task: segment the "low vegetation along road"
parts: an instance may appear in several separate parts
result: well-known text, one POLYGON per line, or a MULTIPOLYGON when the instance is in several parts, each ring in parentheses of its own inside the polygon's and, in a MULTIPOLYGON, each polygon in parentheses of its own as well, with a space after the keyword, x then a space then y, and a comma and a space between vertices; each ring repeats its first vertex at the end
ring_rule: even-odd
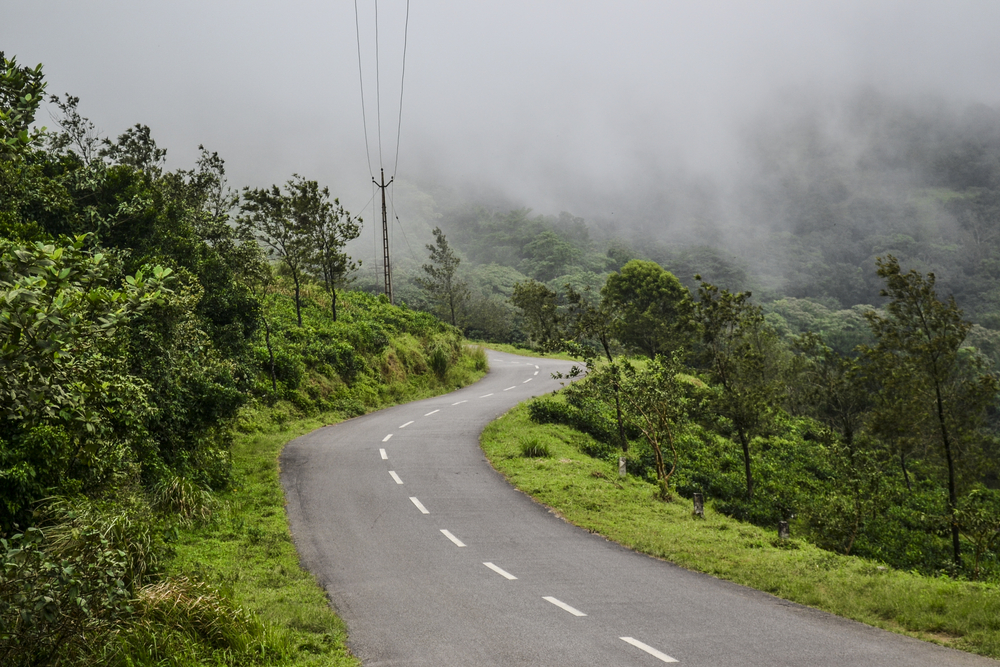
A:
POLYGON ((351 648, 367 667, 389 666, 652 665, 674 662, 689 665, 795 666, 998 665, 994 661, 881 631, 640 555, 570 525, 514 489, 486 462, 477 442, 483 427, 519 402, 560 387, 549 373, 568 370, 569 362, 490 353, 491 371, 481 382, 451 394, 392 408, 318 430, 287 445, 282 457, 282 476, 293 534, 304 563, 318 577, 349 627, 351 648))

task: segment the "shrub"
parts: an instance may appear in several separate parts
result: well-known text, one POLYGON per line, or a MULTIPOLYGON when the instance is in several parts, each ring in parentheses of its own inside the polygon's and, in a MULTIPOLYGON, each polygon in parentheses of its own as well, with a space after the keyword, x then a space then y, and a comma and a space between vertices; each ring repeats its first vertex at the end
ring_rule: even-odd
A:
POLYGON ((480 346, 477 346, 472 350, 471 355, 475 370, 480 371, 485 371, 489 369, 488 359, 484 348, 480 346))
POLYGON ((430 354, 429 359, 429 364, 431 368, 438 377, 443 380, 450 364, 450 356, 447 350, 443 347, 439 345, 435 345, 430 354))
POLYGON ((0 664, 12 667, 35 665, 64 661, 71 664, 82 664, 95 645, 101 645, 118 620, 130 617, 129 595, 123 582, 126 572, 125 555, 105 542, 96 529, 83 530, 77 535, 78 549, 61 557, 52 555, 46 535, 39 528, 30 528, 7 539, 0 539, 0 664))

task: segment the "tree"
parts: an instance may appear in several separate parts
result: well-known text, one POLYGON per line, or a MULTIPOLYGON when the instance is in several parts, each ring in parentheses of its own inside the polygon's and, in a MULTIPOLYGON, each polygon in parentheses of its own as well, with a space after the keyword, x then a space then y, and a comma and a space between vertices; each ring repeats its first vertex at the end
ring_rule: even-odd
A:
POLYGON ((627 362, 623 365, 619 387, 624 400, 625 413, 631 423, 640 429, 653 450, 660 489, 660 498, 667 501, 671 500, 670 479, 678 467, 678 454, 675 436, 676 429, 685 417, 685 399, 678 377, 682 367, 676 356, 668 357, 657 355, 645 368, 637 368, 627 362), (668 471, 665 460, 664 448, 670 449, 671 463, 668 471))
POLYGON ((46 84, 43 77, 41 63, 34 68, 17 66, 16 58, 8 59, 0 50, 0 156, 16 155, 29 146, 45 129, 29 131, 42 98, 46 84))
POLYGON ((760 308, 750 303, 751 292, 732 293, 700 280, 700 276, 694 277, 701 282, 695 313, 701 332, 707 364, 713 377, 721 389, 716 405, 717 412, 731 422, 741 445, 745 467, 747 500, 752 500, 754 486, 751 466, 750 443, 753 437, 763 432, 770 423, 781 395, 767 354, 773 351, 776 336, 766 325, 760 308))
POLYGON ((431 298, 437 301, 441 310, 448 315, 453 326, 457 326, 456 309, 468 298, 469 292, 467 284, 457 278, 456 272, 461 260, 450 247, 444 234, 438 226, 432 232, 435 238, 435 243, 425 245, 430 253, 431 264, 424 264, 422 268, 427 278, 416 278, 415 282, 429 294, 431 298))
POLYGON ((58 154, 70 147, 75 151, 84 164, 89 164, 98 158, 99 154, 100 139, 95 125, 88 119, 80 115, 78 110, 79 98, 68 94, 62 99, 55 95, 49 96, 49 102, 57 106, 62 116, 56 120, 62 130, 62 132, 48 134, 47 149, 58 154))
POLYGON ((144 172, 154 179, 159 178, 163 172, 163 166, 166 158, 167 150, 159 148, 152 137, 150 128, 142 124, 136 124, 118 137, 115 143, 106 138, 101 142, 103 146, 98 153, 100 157, 109 159, 113 164, 125 165, 144 172))
MULTIPOLYGON (((600 344, 608 363, 607 371, 610 381, 619 437, 619 443, 623 453, 628 452, 628 440, 626 436, 621 402, 620 369, 616 363, 612 351, 612 333, 621 316, 610 301, 605 298, 595 304, 587 299, 587 291, 578 292, 567 285, 566 301, 568 305, 567 332, 570 337, 575 338, 577 343, 586 338, 596 339, 600 344)), ((588 348, 584 347, 576 352, 583 355, 589 369, 593 370, 596 366, 592 352, 587 352, 588 348)))
POLYGON ((631 260, 618 272, 610 275, 601 291, 603 298, 609 302, 608 307, 619 314, 614 326, 615 337, 625 345, 639 350, 652 359, 658 354, 668 355, 686 348, 693 330, 691 319, 692 309, 690 293, 676 278, 653 261, 631 260))
POLYGON ((511 302, 516 308, 520 309, 525 320, 529 341, 540 351, 551 351, 559 348, 563 338, 563 318, 559 311, 559 294, 544 284, 533 280, 515 283, 511 302))
POLYGON ((320 194, 324 202, 311 232, 314 251, 308 262, 309 267, 314 271, 330 296, 333 319, 337 320, 336 295, 336 286, 360 266, 360 262, 356 262, 343 250, 346 243, 357 238, 360 234, 362 221, 361 217, 353 216, 340 204, 339 199, 334 199, 333 204, 329 204, 329 191, 324 187, 320 194))
POLYGON ((309 262, 316 250, 312 245, 314 231, 330 203, 324 199, 325 188, 321 193, 316 182, 307 180, 296 174, 284 185, 284 192, 276 184, 267 189, 245 188, 240 206, 241 213, 237 220, 239 226, 261 243, 269 257, 281 262, 287 269, 294 285, 294 297, 298 326, 302 327, 301 300, 301 288, 309 262))
POLYGON ((958 459, 963 450, 973 449, 980 445, 987 411, 994 401, 1000 387, 995 376, 986 373, 981 356, 962 350, 972 324, 964 320, 953 296, 942 302, 936 295, 934 273, 923 275, 913 269, 904 275, 894 255, 877 258, 878 274, 886 283, 880 294, 890 299, 884 315, 872 310, 867 317, 877 343, 868 352, 878 369, 883 391, 895 402, 903 401, 915 406, 917 413, 907 419, 917 421, 926 418, 933 426, 931 432, 944 460, 947 474, 948 506, 954 562, 961 563, 960 539, 958 459))
POLYGON ((796 379, 801 387, 807 414, 819 420, 828 429, 821 434, 834 471, 828 493, 806 513, 818 529, 822 546, 850 554, 867 521, 876 515, 884 500, 885 476, 888 453, 870 433, 872 429, 862 431, 874 406, 865 367, 856 359, 843 356, 829 347, 818 334, 808 332, 793 339, 793 347, 799 354, 801 369, 796 379))

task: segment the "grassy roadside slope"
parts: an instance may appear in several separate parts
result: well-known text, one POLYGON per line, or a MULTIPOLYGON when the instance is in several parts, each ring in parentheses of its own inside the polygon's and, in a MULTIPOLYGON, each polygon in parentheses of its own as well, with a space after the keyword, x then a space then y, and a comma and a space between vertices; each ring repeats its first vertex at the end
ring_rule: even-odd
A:
MULTIPOLYGON (((240 605, 256 614, 269 628, 274 653, 265 664, 351 666, 360 664, 349 652, 346 645, 346 628, 331 608, 324 592, 312 575, 300 567, 297 553, 291 539, 279 476, 278 457, 286 442, 321 427, 344 420, 344 414, 329 413, 272 425, 261 432, 242 434, 233 446, 233 488, 218 496, 219 508, 213 521, 181 531, 175 544, 175 555, 169 566, 171 574, 193 576, 220 586, 240 605)), ((397 399, 371 408, 375 409, 447 392, 479 379, 484 372, 475 369, 473 360, 469 358, 449 375, 449 381, 432 388, 424 384, 396 388, 397 399)))
POLYGON ((885 568, 872 561, 830 553, 800 540, 778 541, 777 535, 716 513, 708 502, 705 519, 694 518, 687 500, 664 503, 655 499, 656 486, 631 476, 621 481, 613 464, 583 455, 580 449, 591 437, 563 425, 539 425, 530 421, 525 403, 488 425, 481 438, 482 447, 490 463, 514 485, 576 525, 598 533, 629 548, 699 571, 864 623, 974 653, 1000 658, 1000 587, 941 578, 930 578, 885 568), (524 457, 523 448, 548 449, 548 457, 524 457))
MULTIPOLYGON (((465 345, 456 331, 428 315, 391 306, 372 296, 351 292, 343 297, 340 322, 333 322, 320 298, 309 298, 304 309, 305 328, 298 328, 288 297, 272 296, 269 311, 272 322, 272 342, 278 362, 278 390, 269 406, 257 401, 244 409, 234 428, 231 484, 214 495, 210 520, 174 529, 166 575, 175 579, 207 582, 244 611, 263 631, 247 651, 243 641, 215 641, 197 628, 184 628, 186 645, 154 648, 134 664, 180 665, 211 664, 319 665, 352 666, 359 664, 347 648, 345 626, 330 607, 326 594, 311 574, 301 567, 288 525, 283 491, 280 484, 278 458, 285 443, 312 430, 382 408, 445 393, 479 380, 489 367, 483 348, 465 345)), ((258 357, 266 363, 266 351, 261 344, 258 357)), ((268 389, 268 377, 262 377, 261 386, 268 389)))

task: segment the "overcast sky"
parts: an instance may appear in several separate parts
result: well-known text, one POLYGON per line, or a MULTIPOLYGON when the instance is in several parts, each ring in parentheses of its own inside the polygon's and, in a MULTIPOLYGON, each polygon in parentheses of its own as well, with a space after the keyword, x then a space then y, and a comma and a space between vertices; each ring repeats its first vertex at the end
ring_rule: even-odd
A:
MULTIPOLYGON (((643 182, 654 188, 678 168, 697 172, 724 169, 741 119, 764 112, 782 90, 803 88, 834 93, 864 84, 888 91, 1000 105, 1000 1, 908 0, 630 2, 626 1, 411 1, 397 172, 395 158, 406 0, 378 2, 380 102, 376 101, 374 2, 357 1, 370 161, 403 181, 486 184, 545 214, 568 210, 584 215, 597 204, 586 193, 610 192, 643 182)), ((0 47, 23 64, 43 63, 51 94, 69 92, 81 98, 80 110, 112 137, 136 122, 149 125, 173 168, 191 166, 199 143, 225 157, 233 185, 266 185, 288 179, 293 172, 321 181, 357 210, 372 195, 362 112, 354 2, 284 1, 3 0, 0 47)))

